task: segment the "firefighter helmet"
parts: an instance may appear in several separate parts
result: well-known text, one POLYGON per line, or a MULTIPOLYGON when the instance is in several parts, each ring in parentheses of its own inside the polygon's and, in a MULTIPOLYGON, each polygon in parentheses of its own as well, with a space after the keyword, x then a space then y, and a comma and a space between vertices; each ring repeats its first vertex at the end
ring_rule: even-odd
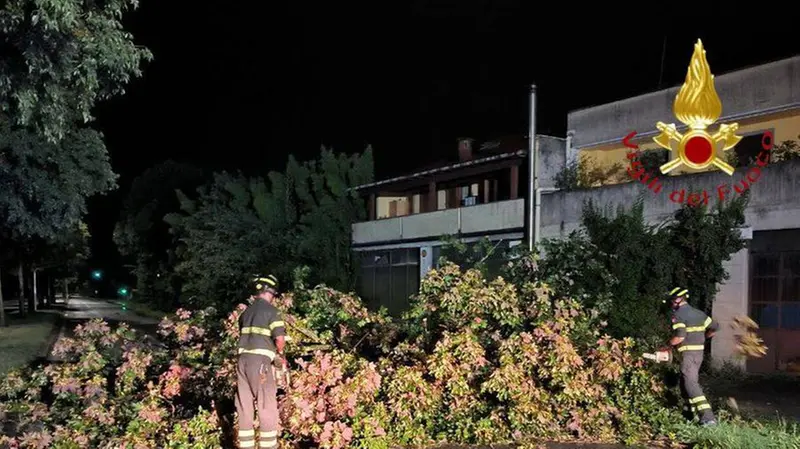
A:
POLYGON ((269 275, 265 276, 258 275, 253 278, 254 287, 257 292, 260 293, 268 290, 274 292, 272 293, 277 293, 278 287, 278 282, 277 278, 273 275, 269 275))
POLYGON ((670 291, 669 296, 669 300, 673 303, 677 302, 683 298, 689 298, 689 290, 681 287, 676 287, 670 291))

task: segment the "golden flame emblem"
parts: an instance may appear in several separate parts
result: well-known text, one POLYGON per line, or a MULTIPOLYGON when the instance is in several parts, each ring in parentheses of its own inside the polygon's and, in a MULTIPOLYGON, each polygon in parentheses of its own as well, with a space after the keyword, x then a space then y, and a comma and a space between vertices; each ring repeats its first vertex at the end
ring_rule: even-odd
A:
POLYGON ((689 127, 689 131, 685 135, 678 132, 675 125, 659 122, 655 125, 661 133, 653 140, 660 146, 679 155, 659 168, 664 175, 682 165, 695 169, 704 169, 712 164, 729 175, 733 174, 734 168, 718 157, 720 153, 734 147, 742 138, 734 133, 738 130, 738 124, 721 124, 717 132, 713 135, 707 132, 707 128, 718 120, 722 113, 722 104, 714 86, 714 76, 711 72, 701 40, 697 39, 685 81, 676 97, 673 107, 673 111, 677 119, 689 127))

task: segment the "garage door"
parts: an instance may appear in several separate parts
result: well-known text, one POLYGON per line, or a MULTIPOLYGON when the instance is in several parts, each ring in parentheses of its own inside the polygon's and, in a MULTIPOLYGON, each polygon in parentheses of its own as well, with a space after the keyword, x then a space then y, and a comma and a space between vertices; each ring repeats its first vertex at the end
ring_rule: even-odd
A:
POLYGON ((760 334, 769 348, 767 355, 761 359, 748 361, 747 367, 749 372, 770 372, 786 370, 790 362, 800 359, 800 251, 780 251, 772 245, 769 251, 751 253, 750 265, 750 315, 760 326, 760 334))

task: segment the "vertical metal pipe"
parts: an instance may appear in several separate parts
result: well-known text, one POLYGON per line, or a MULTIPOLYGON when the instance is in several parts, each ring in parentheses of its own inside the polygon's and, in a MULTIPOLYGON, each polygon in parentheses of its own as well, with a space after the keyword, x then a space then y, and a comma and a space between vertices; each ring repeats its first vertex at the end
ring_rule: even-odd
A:
POLYGON ((528 246, 530 251, 533 251, 535 243, 538 239, 538 222, 537 218, 538 214, 536 195, 538 188, 538 152, 536 148, 536 85, 532 83, 530 91, 530 110, 528 140, 528 193, 527 197, 528 209, 528 246))

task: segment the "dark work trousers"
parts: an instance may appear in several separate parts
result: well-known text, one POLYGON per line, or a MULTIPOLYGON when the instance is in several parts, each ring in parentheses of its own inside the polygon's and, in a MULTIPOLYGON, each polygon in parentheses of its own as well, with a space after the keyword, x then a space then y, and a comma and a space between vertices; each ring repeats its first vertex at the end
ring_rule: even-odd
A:
POLYGON ((704 423, 715 420, 710 404, 704 394, 699 382, 699 373, 703 360, 703 351, 686 351, 681 354, 681 392, 688 404, 689 409, 700 417, 700 421, 704 423))
POLYGON ((278 415, 276 382, 273 376, 271 359, 261 355, 241 354, 238 359, 236 408, 238 416, 238 436, 239 448, 256 448, 256 432, 254 427, 256 410, 258 415, 258 448, 277 448, 278 415))

